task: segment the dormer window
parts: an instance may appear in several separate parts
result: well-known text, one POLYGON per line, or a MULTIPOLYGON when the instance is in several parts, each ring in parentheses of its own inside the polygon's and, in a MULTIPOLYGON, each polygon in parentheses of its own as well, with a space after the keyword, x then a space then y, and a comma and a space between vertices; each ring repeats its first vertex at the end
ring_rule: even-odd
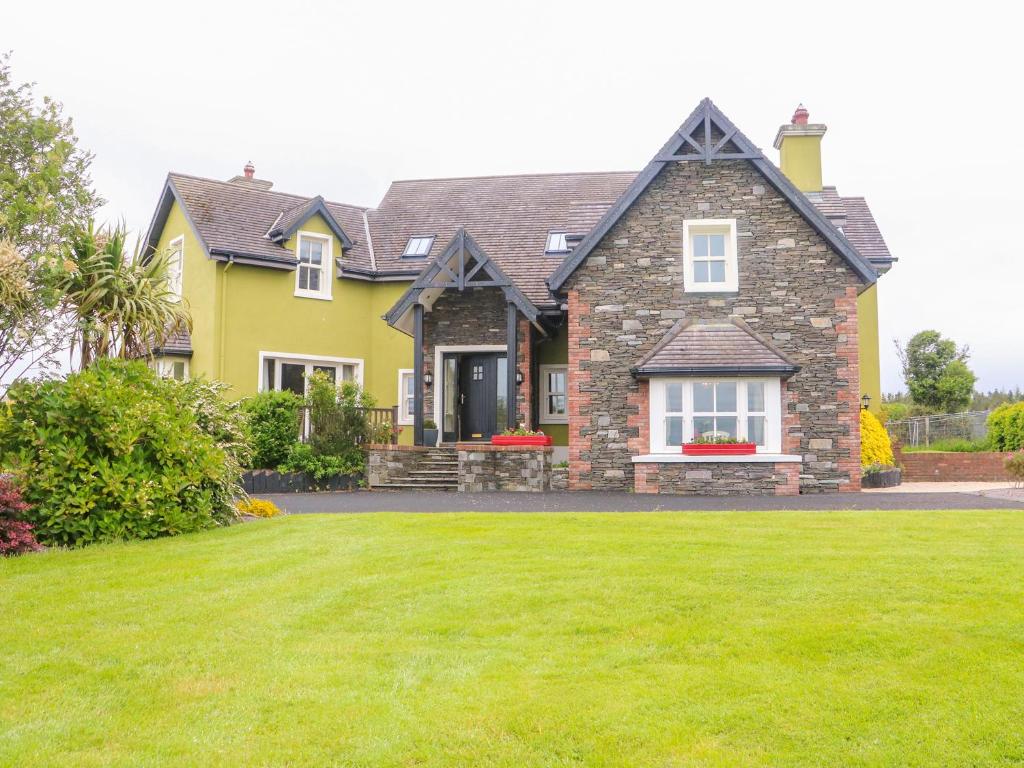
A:
POLYGON ((432 246, 434 240, 434 236, 414 236, 409 238, 405 250, 402 254, 403 258, 421 258, 427 256, 432 246))
POLYGON ((331 272, 333 264, 332 240, 316 233, 298 232, 298 263, 296 273, 296 281, 295 296, 330 300, 332 283, 331 272))
POLYGON ((563 232, 549 232, 545 252, 547 254, 566 254, 570 252, 567 242, 567 233, 563 232))

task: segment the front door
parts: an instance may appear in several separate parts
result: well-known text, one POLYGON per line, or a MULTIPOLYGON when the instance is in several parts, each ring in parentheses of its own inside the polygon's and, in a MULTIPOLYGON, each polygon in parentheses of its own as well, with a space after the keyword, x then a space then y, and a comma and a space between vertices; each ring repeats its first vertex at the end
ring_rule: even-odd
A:
POLYGON ((495 431, 497 420, 497 354, 468 354, 461 357, 459 368, 460 440, 489 440, 495 431))

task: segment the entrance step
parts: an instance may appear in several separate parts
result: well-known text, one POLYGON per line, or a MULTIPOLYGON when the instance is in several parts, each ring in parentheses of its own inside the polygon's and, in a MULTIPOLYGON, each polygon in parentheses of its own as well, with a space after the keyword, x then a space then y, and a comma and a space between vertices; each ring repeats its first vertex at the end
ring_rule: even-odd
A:
POLYGON ((458 454, 454 448, 436 447, 419 454, 418 459, 400 474, 391 474, 387 482, 373 485, 371 489, 393 490, 458 491, 458 454))

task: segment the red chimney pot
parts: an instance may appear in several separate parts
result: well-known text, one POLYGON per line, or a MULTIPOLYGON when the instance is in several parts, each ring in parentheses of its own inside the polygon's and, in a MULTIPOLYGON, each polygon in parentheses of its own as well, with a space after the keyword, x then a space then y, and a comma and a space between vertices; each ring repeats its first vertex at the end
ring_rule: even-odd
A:
POLYGON ((255 168, 251 160, 246 163, 243 170, 244 174, 247 179, 252 179, 254 176, 255 168))
POLYGON ((800 103, 792 116, 791 123, 795 125, 807 125, 809 118, 809 111, 800 103))

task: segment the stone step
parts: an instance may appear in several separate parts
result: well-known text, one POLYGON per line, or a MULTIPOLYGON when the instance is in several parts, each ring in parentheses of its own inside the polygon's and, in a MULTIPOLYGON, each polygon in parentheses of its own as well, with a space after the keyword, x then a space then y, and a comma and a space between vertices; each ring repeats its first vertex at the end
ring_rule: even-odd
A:
POLYGON ((411 476, 428 475, 457 476, 457 470, 437 469, 417 469, 413 470, 409 470, 408 474, 411 476))
POLYGON ((414 483, 392 482, 394 483, 381 484, 373 486, 374 490, 380 489, 387 490, 393 489, 412 490, 425 490, 448 491, 456 491, 458 487, 458 482, 444 483, 424 483, 420 482, 414 483))

